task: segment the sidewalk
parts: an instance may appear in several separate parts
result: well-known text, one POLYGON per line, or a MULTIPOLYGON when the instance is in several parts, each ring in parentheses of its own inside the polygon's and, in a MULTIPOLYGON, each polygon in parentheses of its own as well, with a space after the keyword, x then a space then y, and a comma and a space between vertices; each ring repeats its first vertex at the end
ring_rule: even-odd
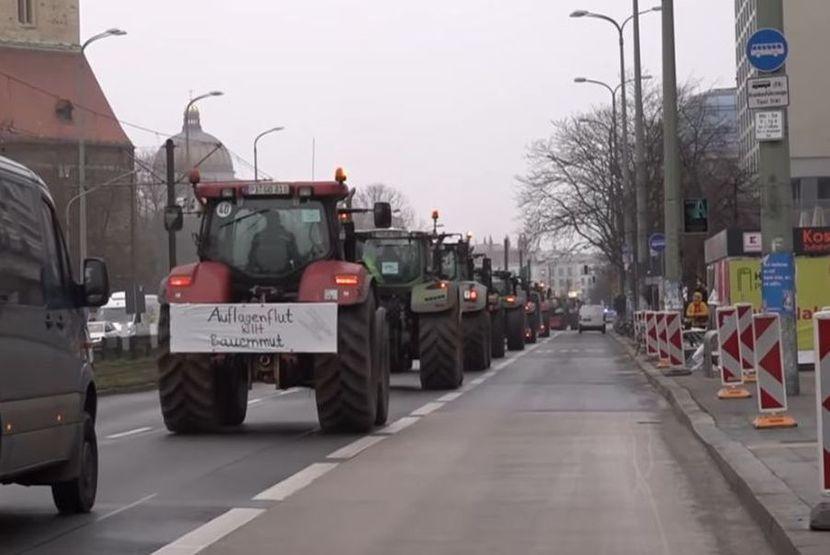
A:
MULTIPOLYGON (((823 555, 830 553, 830 533, 809 531, 809 512, 820 501, 814 372, 802 372, 800 376, 801 395, 789 398, 789 414, 797 420, 799 426, 793 429, 757 430, 751 424, 758 413, 756 384, 746 384, 753 398, 737 400, 719 400, 716 395, 721 386, 719 379, 709 378, 698 372, 690 376, 670 378, 664 376, 642 356, 636 356, 638 363, 649 379, 668 399, 677 412, 704 444, 716 461, 727 479, 757 520, 761 523, 777 551, 781 552, 823 555)), ((629 347, 630 355, 635 356, 633 350, 629 347)))

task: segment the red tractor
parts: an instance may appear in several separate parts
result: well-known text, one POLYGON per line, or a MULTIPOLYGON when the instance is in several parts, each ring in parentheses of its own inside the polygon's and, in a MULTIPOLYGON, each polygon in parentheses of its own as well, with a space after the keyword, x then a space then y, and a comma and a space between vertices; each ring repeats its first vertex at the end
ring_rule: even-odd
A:
MULTIPOLYGON (((201 206, 202 222, 197 241, 200 262, 175 267, 162 285, 159 331, 159 394, 165 425, 172 432, 188 433, 241 424, 245 420, 249 387, 254 378, 265 376, 280 389, 303 386, 315 389, 319 422, 324 431, 366 431, 387 421, 389 392, 388 326, 383 308, 379 305, 372 276, 362 264, 355 262, 355 241, 351 213, 373 211, 350 208, 351 193, 345 184, 345 174, 339 169, 334 182, 247 182, 201 183, 193 176, 194 193, 201 206)), ((389 227, 391 220, 389 203, 377 203, 373 210, 377 227, 389 227)), ((172 207, 165 216, 167 229, 181 229, 182 214, 172 207)))

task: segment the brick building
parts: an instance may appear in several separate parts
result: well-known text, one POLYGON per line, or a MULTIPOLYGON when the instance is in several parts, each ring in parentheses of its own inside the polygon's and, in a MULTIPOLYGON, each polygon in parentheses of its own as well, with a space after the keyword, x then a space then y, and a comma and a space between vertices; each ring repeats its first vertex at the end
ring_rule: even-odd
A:
POLYGON ((86 145, 86 184, 88 191, 88 255, 106 258, 114 287, 121 288, 131 280, 130 249, 130 230, 134 148, 118 121, 80 47, 78 0, 15 0, 0 2, 0 154, 28 166, 46 181, 57 203, 58 215, 65 225, 67 204, 71 202, 68 225, 65 229, 73 255, 77 260, 78 217, 76 196, 79 190, 79 137, 84 136, 86 145))

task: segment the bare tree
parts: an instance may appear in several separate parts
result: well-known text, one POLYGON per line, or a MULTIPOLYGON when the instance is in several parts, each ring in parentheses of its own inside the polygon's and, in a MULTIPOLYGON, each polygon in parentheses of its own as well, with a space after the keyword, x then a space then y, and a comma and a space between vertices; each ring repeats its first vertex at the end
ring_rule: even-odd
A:
MULTIPOLYGON (((358 187, 353 202, 353 206, 370 208, 377 202, 387 202, 391 205, 393 212, 393 226, 408 229, 412 228, 416 223, 415 213, 407 197, 400 190, 382 183, 358 187)), ((356 227, 365 229, 373 227, 372 214, 360 214, 355 217, 356 227)))
MULTIPOLYGON (((633 204, 621 191, 621 167, 627 167, 633 174, 634 160, 618 161, 612 133, 614 128, 610 108, 600 107, 576 116, 553 122, 552 136, 530 144, 527 154, 528 172, 518 179, 518 203, 522 213, 524 232, 537 241, 552 243, 555 248, 591 249, 601 251, 618 276, 624 275, 624 216, 633 204)), ((735 149, 733 124, 713 112, 705 97, 692 86, 686 86, 679 93, 680 146, 683 175, 682 191, 685 198, 708 198, 710 206, 710 232, 727 225, 751 225, 757 217, 757 196, 747 174, 742 170, 735 149)), ((662 100, 656 86, 645 92, 644 105, 646 144, 648 233, 663 229, 663 173, 662 100)), ((701 272, 703 235, 684 239, 684 269, 686 280, 701 272)))

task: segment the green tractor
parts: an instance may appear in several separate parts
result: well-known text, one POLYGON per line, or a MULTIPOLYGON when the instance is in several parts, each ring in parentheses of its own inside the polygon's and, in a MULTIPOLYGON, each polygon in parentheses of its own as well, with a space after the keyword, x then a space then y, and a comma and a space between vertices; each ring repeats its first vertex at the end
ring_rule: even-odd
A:
POLYGON ((441 269, 442 256, 430 233, 389 229, 356 232, 358 257, 363 261, 374 278, 380 303, 386 310, 390 326, 390 364, 392 372, 402 372, 411 368, 413 359, 420 359, 420 383, 424 389, 457 389, 463 382, 464 360, 464 340, 462 324, 462 293, 459 284, 448 278, 441 269))
MULTIPOLYGON (((492 358, 490 312, 488 308, 488 287, 477 280, 474 264, 474 256, 469 237, 458 234, 433 234, 434 247, 440 252, 439 268, 443 277, 458 284, 461 294, 462 322, 464 350, 464 368, 468 371, 481 371, 490 367, 492 358)), ((485 277, 483 281, 488 281, 490 277, 485 277)))
POLYGON ((491 358, 499 359, 504 357, 506 353, 506 348, 505 344, 507 331, 506 312, 504 305, 503 293, 501 288, 496 286, 496 280, 493 273, 491 259, 483 257, 481 267, 476 269, 476 277, 478 281, 486 286, 488 291, 487 300, 487 309, 490 315, 491 329, 491 358))
POLYGON ((504 326, 507 345, 507 349, 511 351, 520 351, 524 349, 527 326, 527 316, 525 310, 527 295, 519 286, 519 281, 513 273, 505 270, 493 272, 492 280, 493 290, 498 292, 501 298, 501 305, 504 312, 504 326))

